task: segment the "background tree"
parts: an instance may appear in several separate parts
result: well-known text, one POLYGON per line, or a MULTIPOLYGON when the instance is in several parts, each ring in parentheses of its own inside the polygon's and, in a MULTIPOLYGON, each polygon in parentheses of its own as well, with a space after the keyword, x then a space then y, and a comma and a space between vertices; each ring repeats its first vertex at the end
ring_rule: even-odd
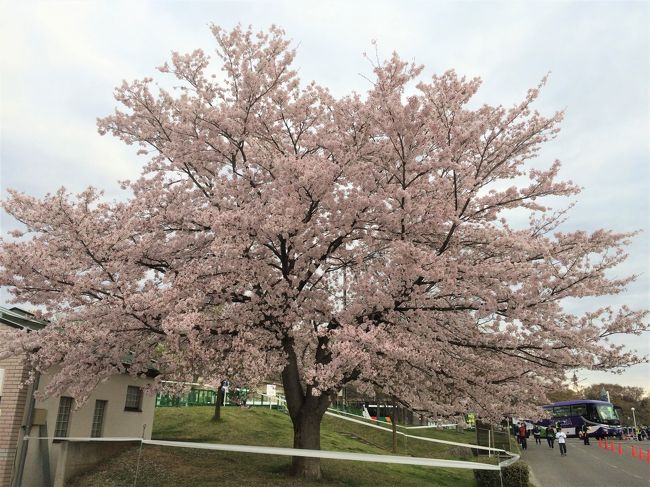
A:
MULTIPOLYGON (((561 113, 546 118, 532 109, 539 86, 514 107, 467 107, 481 81, 459 77, 452 71, 417 83, 422 67, 403 62, 397 55, 376 64, 368 93, 337 98, 313 82, 303 87, 291 66, 295 54, 279 28, 258 34, 238 28, 228 32, 214 26, 222 72, 211 72, 209 58, 201 49, 185 55, 176 54, 159 71, 176 77, 177 90, 155 89, 151 78, 123 83, 114 93, 122 108, 99 122, 99 129, 138 147, 149 158, 138 180, 123 184, 133 194, 126 202, 106 203, 94 188, 72 197, 62 189, 39 200, 13 191, 3 207, 24 225, 24 238, 2 242, 0 283, 9 287, 17 300, 42 306, 53 323, 42 331, 2 341, 3 355, 28 349, 33 365, 41 371, 59 363, 61 370, 46 392, 68 391, 82 401, 99 380, 124 371, 122 356, 132 354, 129 374, 144 373, 153 360, 164 379, 183 381, 197 375, 216 384, 225 376, 247 384, 273 371, 281 372, 296 448, 320 448, 320 420, 336 393, 348 382, 377 388, 411 407, 442 416, 472 410, 487 418, 499 418, 505 409, 527 416, 569 368, 611 369, 645 360, 606 342, 611 335, 646 331, 645 312, 605 307, 578 316, 562 309, 562 298, 618 294, 633 278, 609 278, 606 272, 626 258, 622 248, 631 234, 597 231, 559 232, 565 211, 553 212, 540 203, 543 197, 576 195, 578 187, 557 180, 559 161, 542 170, 529 164, 545 141, 557 134, 561 113), (506 216, 530 214, 529 224, 509 225, 506 216)), ((294 458, 294 472, 309 478, 321 477, 318 459, 294 458)))
POLYGON ((611 402, 616 406, 621 407, 621 421, 623 425, 633 426, 633 418, 631 408, 635 407, 635 414, 638 425, 650 425, 650 401, 641 387, 623 386, 616 384, 604 383, 600 383, 585 387, 582 392, 585 398, 590 399, 600 399, 600 393, 603 388, 609 392, 611 402))

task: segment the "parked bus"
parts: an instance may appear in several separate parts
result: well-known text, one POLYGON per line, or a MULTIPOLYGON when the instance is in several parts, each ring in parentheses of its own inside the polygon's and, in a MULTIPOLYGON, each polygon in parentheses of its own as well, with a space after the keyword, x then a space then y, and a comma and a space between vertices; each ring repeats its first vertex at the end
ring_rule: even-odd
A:
POLYGON ((537 424, 544 427, 551 425, 555 427, 559 426, 561 430, 569 436, 577 436, 579 429, 587 423, 589 436, 600 438, 615 436, 621 438, 623 433, 619 416, 615 406, 610 402, 595 400, 574 400, 552 403, 542 407, 551 414, 551 419, 540 420, 537 424))

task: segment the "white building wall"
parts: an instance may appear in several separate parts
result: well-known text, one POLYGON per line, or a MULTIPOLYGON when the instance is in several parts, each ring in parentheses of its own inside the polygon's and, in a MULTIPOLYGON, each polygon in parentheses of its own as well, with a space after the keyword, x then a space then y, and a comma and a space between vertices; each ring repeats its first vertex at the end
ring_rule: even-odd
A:
MULTIPOLYGON (((105 412, 102 437, 138 437, 151 438, 155 404, 155 396, 143 393, 141 411, 131 411, 125 410, 126 395, 128 386, 144 387, 153 380, 136 378, 127 375, 114 376, 97 386, 80 409, 74 403, 70 416, 67 437, 90 438, 96 400, 107 400, 107 406, 105 412)), ((42 476, 43 468, 42 442, 33 439, 29 445, 25 468, 25 485, 44 485, 42 476)), ((47 437, 54 437, 60 397, 56 396, 42 401, 36 401, 35 408, 46 409, 47 437)), ((55 478, 60 444, 50 439, 48 445, 51 478, 55 478)), ((43 374, 39 384, 39 390, 43 390, 52 378, 52 374, 43 374)), ((30 437, 39 437, 39 426, 33 426, 30 437)))
MULTIPOLYGON (((142 437, 144 428, 144 439, 150 439, 155 405, 155 395, 142 394, 142 412, 130 411, 125 411, 125 403, 128 386, 144 387, 152 381, 151 379, 140 379, 126 375, 112 376, 107 382, 98 385, 81 408, 77 409, 74 404, 70 416, 68 437, 90 437, 96 400, 107 400, 107 406, 102 437, 142 437)), ((49 398, 44 401, 37 401, 35 407, 46 409, 47 413, 48 436, 53 436, 55 428, 60 399, 58 396, 49 398)), ((50 374, 42 377, 39 389, 42 390, 51 380, 50 374)))

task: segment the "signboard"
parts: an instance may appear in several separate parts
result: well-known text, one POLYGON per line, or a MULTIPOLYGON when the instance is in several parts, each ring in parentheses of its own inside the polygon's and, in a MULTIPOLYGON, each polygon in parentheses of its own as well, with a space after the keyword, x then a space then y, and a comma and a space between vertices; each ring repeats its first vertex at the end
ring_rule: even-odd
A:
POLYGON ((266 391, 267 396, 274 397, 276 396, 276 385, 274 384, 267 384, 266 388, 267 392, 266 391))

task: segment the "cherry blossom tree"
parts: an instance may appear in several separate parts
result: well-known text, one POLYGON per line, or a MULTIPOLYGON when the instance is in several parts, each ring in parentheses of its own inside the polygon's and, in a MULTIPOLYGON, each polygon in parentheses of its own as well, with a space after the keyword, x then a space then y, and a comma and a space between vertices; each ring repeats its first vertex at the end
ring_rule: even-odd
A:
MULTIPOLYGON (((282 377, 296 448, 319 449, 322 416, 342 386, 353 383, 395 395, 403 405, 437 416, 472 410, 487 418, 499 418, 505 413, 531 414, 571 368, 617 369, 646 360, 607 341, 612 335, 647 331, 646 312, 605 306, 580 315, 566 311, 563 299, 620 294, 634 277, 614 278, 610 270, 625 259, 624 246, 633 235, 606 230, 560 232, 567 211, 552 209, 546 201, 578 194, 578 186, 558 180, 559 162, 532 164, 542 144, 556 135, 562 113, 544 116, 531 108, 544 81, 515 106, 468 106, 481 81, 460 77, 452 71, 421 81, 422 67, 404 62, 396 55, 375 63, 367 94, 336 97, 319 84, 301 84, 292 65, 295 54, 280 28, 258 33, 238 27, 230 32, 213 26, 221 70, 211 70, 210 58, 200 49, 185 55, 176 53, 159 71, 175 78, 176 89, 157 88, 151 77, 123 84, 114 92, 121 109, 98 121, 99 131, 137 146, 147 161, 138 180, 124 182, 130 198, 107 203, 93 187, 75 196, 62 189, 41 199, 12 191, 2 205, 23 227, 1 242, 0 283, 10 289, 16 300, 39 306, 52 323, 41 331, 4 337, 1 356, 26 350, 36 370, 61 367, 47 393, 67 391, 82 400, 100 380, 125 371, 124 356, 129 355, 128 373, 141 375, 154 363, 162 380, 187 381, 197 377, 217 385, 225 377, 250 383, 278 373, 282 377)), ((320 478, 319 459, 294 458, 294 473, 310 478, 320 478)))

